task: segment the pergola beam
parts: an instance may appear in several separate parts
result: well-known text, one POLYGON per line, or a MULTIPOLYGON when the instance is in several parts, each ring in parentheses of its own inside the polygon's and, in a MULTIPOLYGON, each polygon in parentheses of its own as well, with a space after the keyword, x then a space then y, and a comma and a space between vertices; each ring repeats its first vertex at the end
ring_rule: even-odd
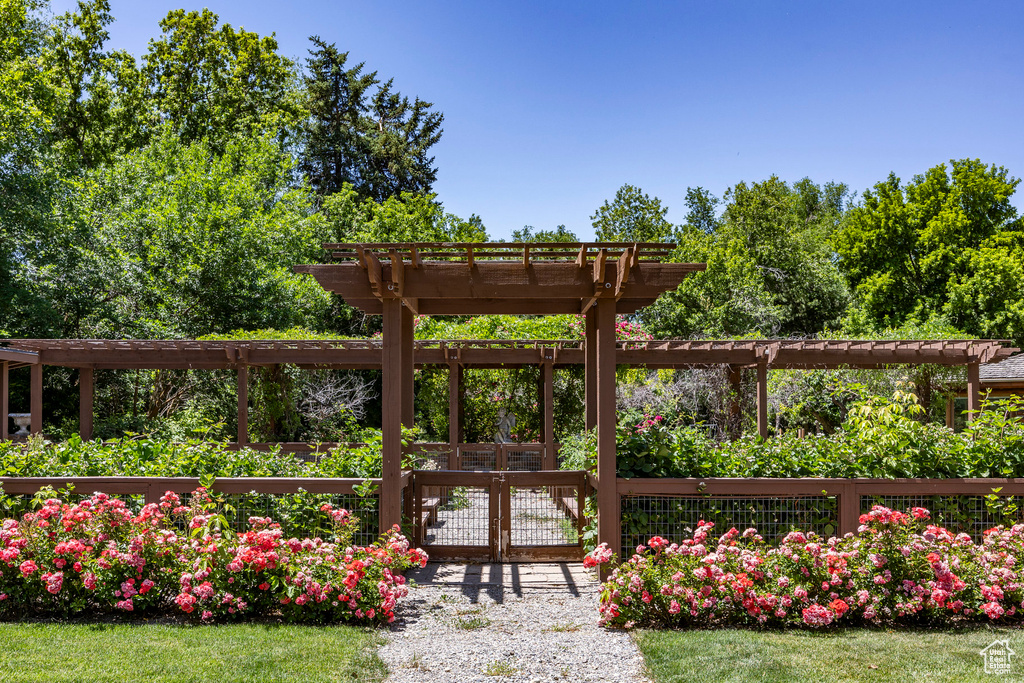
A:
MULTIPOLYGON (((280 340, 234 340, 222 342, 175 340, 28 340, 5 340, 12 346, 3 347, 12 357, 37 359, 44 365, 101 369, 206 369, 235 368, 240 353, 246 353, 246 364, 261 367, 279 364, 346 369, 379 369, 382 364, 382 343, 378 340, 280 340)), ((776 349, 768 364, 771 369, 880 368, 897 364, 962 366, 1007 358, 1018 350, 999 340, 971 340, 963 342, 919 341, 902 343, 900 347, 891 342, 806 342, 785 340, 729 341, 694 341, 664 340, 645 342, 620 342, 617 351, 618 364, 653 368, 754 367, 767 350, 776 349)), ((542 347, 559 347, 555 365, 562 367, 586 363, 583 342, 568 340, 523 340, 519 342, 486 340, 455 340, 446 343, 460 350, 464 366, 491 367, 540 364, 542 347)), ((414 343, 414 361, 417 366, 447 363, 438 341, 418 341, 414 343)), ((24 363, 8 361, 11 370, 24 363)))
MULTIPOLYGON (((38 352, 7 347, 0 347, 0 362, 22 365, 33 364, 39 362, 38 352)), ((19 340, 10 340, 16 342, 19 340)))

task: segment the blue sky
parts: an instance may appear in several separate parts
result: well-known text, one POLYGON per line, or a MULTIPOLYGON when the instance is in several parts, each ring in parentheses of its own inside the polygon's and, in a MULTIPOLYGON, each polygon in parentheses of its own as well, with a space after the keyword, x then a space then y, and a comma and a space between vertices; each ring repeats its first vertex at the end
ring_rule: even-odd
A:
MULTIPOLYGON (((791 182, 806 176, 817 182, 841 181, 860 192, 893 172, 905 180, 951 158, 972 157, 1007 167, 1013 176, 1024 177, 1024 2, 766 2, 743 1, 656 3, 564 2, 363 2, 305 0, 301 2, 237 1, 179 2, 110 0, 115 22, 108 45, 141 55, 168 9, 210 7, 224 22, 263 34, 275 33, 285 56, 304 59, 309 35, 317 34, 393 81, 400 92, 432 101, 445 114, 444 137, 434 149, 440 174, 435 188, 446 209, 461 216, 479 213, 492 236, 505 237, 525 224, 548 229, 562 223, 585 239, 593 237, 589 216, 624 183, 635 184, 670 206, 669 220, 682 221, 686 187, 700 185, 719 196, 737 181, 759 181, 773 174, 791 182)), ((74 4, 60 0, 51 5, 57 14, 74 4)), ((1017 208, 1024 207, 1024 187, 1014 197, 1017 208)))

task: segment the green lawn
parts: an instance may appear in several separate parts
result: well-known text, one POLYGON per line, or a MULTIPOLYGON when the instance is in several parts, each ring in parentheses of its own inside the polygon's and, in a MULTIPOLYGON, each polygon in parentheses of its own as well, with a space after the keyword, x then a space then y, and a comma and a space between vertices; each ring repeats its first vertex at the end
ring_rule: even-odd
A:
POLYGON ((689 631, 638 631, 633 635, 643 654, 651 676, 658 683, 685 681, 908 681, 934 680, 938 681, 1021 680, 1024 675, 1024 630, 979 627, 960 631, 853 629, 831 633, 819 633, 796 631, 766 632, 732 629, 689 631), (985 675, 980 651, 997 638, 1009 640, 1010 648, 1020 653, 1011 660, 1012 671, 1010 676, 985 675))
POLYGON ((155 624, 42 624, 0 623, 0 681, 171 681, 179 683, 190 681, 381 681, 386 669, 375 653, 383 638, 372 630, 347 626, 317 627, 252 624, 217 626, 198 626, 155 624))

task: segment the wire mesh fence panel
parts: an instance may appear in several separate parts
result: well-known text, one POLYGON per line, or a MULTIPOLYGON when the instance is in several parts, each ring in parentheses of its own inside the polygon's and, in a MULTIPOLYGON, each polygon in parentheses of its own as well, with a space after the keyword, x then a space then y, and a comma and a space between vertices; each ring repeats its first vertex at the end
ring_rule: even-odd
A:
POLYGON ((536 450, 506 450, 507 458, 507 469, 510 471, 538 471, 543 469, 543 457, 541 452, 536 450))
POLYGON ((892 496, 860 496, 861 512, 868 512, 873 505, 880 505, 903 512, 912 507, 921 507, 930 511, 931 522, 944 527, 954 533, 967 533, 976 541, 980 541, 985 530, 1000 525, 1012 525, 1021 521, 1021 510, 1012 497, 985 496, 912 495, 892 496))
POLYGON ((225 497, 227 502, 235 508, 235 513, 228 519, 236 532, 248 528, 248 519, 253 516, 268 517, 281 524, 285 536, 319 536, 326 539, 334 535, 334 527, 327 515, 319 509, 322 504, 329 503, 334 507, 347 509, 358 521, 352 541, 358 545, 369 545, 377 539, 379 528, 378 498, 374 496, 361 497, 354 494, 321 494, 297 493, 293 494, 234 494, 225 497))
MULTIPOLYGON (((285 537, 318 537, 328 540, 335 540, 335 527, 327 514, 319 509, 327 502, 334 507, 348 510, 358 521, 351 541, 357 545, 368 545, 377 540, 379 529, 379 504, 377 495, 363 496, 352 494, 316 494, 301 492, 289 494, 264 494, 256 493, 234 494, 219 494, 226 506, 224 511, 229 527, 237 533, 250 529, 249 521, 250 517, 267 517, 280 524, 285 537)), ((182 505, 191 505, 190 494, 181 494, 182 505)))
POLYGON ((465 471, 492 471, 497 469, 497 454, 496 450, 486 449, 488 450, 461 450, 461 469, 465 471))
POLYGON ((775 543, 791 530, 812 531, 821 535, 833 535, 838 527, 838 499, 833 496, 814 496, 794 498, 766 497, 642 496, 623 496, 621 505, 622 517, 622 546, 624 554, 629 554, 637 545, 646 544, 651 537, 656 535, 677 543, 689 538, 701 520, 715 523, 714 534, 720 535, 732 527, 742 530, 752 527, 768 542, 775 543))
POLYGON ((427 516, 423 532, 424 546, 436 545, 441 546, 477 546, 486 547, 490 545, 490 492, 488 487, 470 486, 431 486, 422 503, 427 516), (436 492, 436 497, 428 495, 436 492))
POLYGON ((438 470, 445 470, 449 469, 449 455, 451 451, 448 449, 421 449, 414 452, 406 454, 407 462, 413 469, 433 471, 438 470))
POLYGON ((579 541, 575 512, 577 491, 575 487, 510 487, 510 541, 512 546, 540 546, 577 545, 579 541))
POLYGON ((436 470, 445 470, 449 469, 449 451, 425 451, 418 454, 414 460, 413 469, 436 470))

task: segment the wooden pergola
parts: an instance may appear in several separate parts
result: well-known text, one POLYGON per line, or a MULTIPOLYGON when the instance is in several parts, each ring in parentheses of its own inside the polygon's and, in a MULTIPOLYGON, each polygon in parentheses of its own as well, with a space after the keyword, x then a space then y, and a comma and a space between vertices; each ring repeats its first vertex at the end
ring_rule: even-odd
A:
POLYGON ((550 314, 585 314, 585 364, 588 424, 592 409, 598 431, 597 496, 599 542, 614 542, 621 533, 615 495, 616 357, 615 314, 633 312, 654 302, 661 293, 676 288, 689 273, 704 270, 705 264, 662 263, 675 245, 656 243, 538 243, 392 244, 326 244, 332 263, 296 266, 295 271, 310 274, 325 288, 366 313, 383 315, 383 483, 381 489, 381 526, 401 522, 401 425, 413 426, 413 315, 550 314))
MULTIPOLYGON (((0 339, 0 402, 6 402, 8 370, 30 366, 32 431, 41 431, 42 379, 44 366, 75 368, 79 371, 80 434, 86 439, 92 436, 93 406, 93 372, 98 369, 220 369, 237 371, 239 444, 248 444, 248 368, 288 364, 304 369, 382 370, 383 344, 381 340, 124 340, 0 339)), ((1006 395, 1005 387, 985 374, 1016 352, 1007 341, 992 340, 660 340, 656 341, 616 341, 616 365, 655 369, 726 368, 738 396, 742 369, 757 369, 757 423, 760 436, 767 436, 767 371, 775 369, 874 368, 927 364, 966 367, 968 407, 972 414, 980 409, 981 392, 987 389, 1006 395)), ((465 368, 490 369, 535 366, 541 368, 540 404, 544 406, 541 442, 553 444, 553 371, 586 364, 585 342, 578 340, 416 340, 413 345, 414 367, 445 366, 449 369, 449 444, 460 442, 462 375, 465 368)), ((588 428, 596 424, 595 398, 589 393, 588 428)), ((2 403, 0 415, 6 414, 8 404, 2 403)))

